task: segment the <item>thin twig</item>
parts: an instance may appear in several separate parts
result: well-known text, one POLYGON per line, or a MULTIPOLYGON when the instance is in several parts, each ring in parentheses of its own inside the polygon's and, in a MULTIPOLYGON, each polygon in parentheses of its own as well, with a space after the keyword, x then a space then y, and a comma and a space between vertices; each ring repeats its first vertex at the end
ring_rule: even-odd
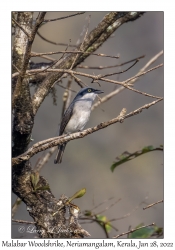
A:
POLYGON ((119 199, 110 205, 108 206, 103 210, 97 213, 102 214, 103 213, 115 205, 120 201, 121 201, 121 198, 119 198, 119 199))
POLYGON ((17 67, 16 65, 12 64, 12 66, 16 69, 20 76, 20 71, 17 67))
POLYGON ((22 201, 19 197, 18 197, 14 203, 12 207, 12 218, 13 218, 18 208, 22 201))
MULTIPOLYGON (((50 61, 55 61, 55 59, 51 57, 45 55, 41 55, 40 57, 46 59, 50 61)), ((31 53, 37 54, 37 52, 32 51, 31 53)))
POLYGON ((158 201, 147 206, 142 209, 144 210, 151 207, 155 205, 163 202, 163 200, 159 200, 161 201, 158 201))
MULTIPOLYGON (((55 51, 57 52, 53 52, 37 53, 33 53, 32 51, 31 56, 32 57, 39 57, 45 55, 49 55, 58 54, 65 53, 70 54, 68 53, 72 54, 70 53, 75 54, 86 54, 86 52, 82 51, 55 51)), ((119 57, 120 56, 105 55, 107 54, 97 53, 92 53, 91 55, 99 56, 104 57, 106 57, 118 59, 119 57)), ((64 45, 66 45, 65 43, 64 45)), ((69 47, 71 47, 70 45, 69 47)))
MULTIPOLYGON (((50 40, 41 35, 42 34, 38 31, 37 30, 37 35, 43 40, 54 45, 64 46, 68 45, 65 43, 57 43, 50 40)), ((76 45, 70 45, 70 47, 76 47, 76 45)), ((37 54, 39 54, 38 52, 37 54)))
MULTIPOLYGON (((111 222, 121 220, 126 218, 130 216, 131 216, 131 214, 135 212, 144 202, 143 200, 142 202, 139 203, 141 204, 139 204, 132 209, 131 211, 126 214, 122 216, 117 218, 111 219, 108 221, 111 222)), ((145 201, 147 198, 148 197, 145 197, 145 201)))
POLYGON ((154 224, 156 223, 152 223, 152 224, 139 227, 135 229, 133 229, 124 233, 118 235, 112 238, 118 238, 122 236, 133 232, 141 229, 144 228, 152 226, 156 225, 154 224))
POLYGON ((29 224, 36 224, 36 222, 32 222, 23 220, 20 220, 12 219, 12 222, 22 223, 29 224))
POLYGON ((134 79, 139 77, 145 74, 146 73, 148 73, 158 68, 163 66, 163 62, 162 64, 160 64, 150 69, 145 72, 140 73, 137 75, 128 79, 125 81, 123 82, 126 83, 127 83, 133 80, 134 79))
MULTIPOLYGON (((84 33, 85 34, 87 29, 88 23, 84 23, 86 24, 84 25, 81 33, 80 34, 78 39, 76 43, 77 49, 79 47, 81 43, 82 37, 84 37, 84 33)), ((87 16, 86 16, 85 20, 88 20, 90 16, 91 15, 87 16)))
POLYGON ((44 156, 42 156, 42 157, 37 163, 34 169, 35 171, 39 172, 44 165, 48 162, 50 158, 53 154, 58 148, 59 147, 52 147, 54 148, 50 148, 49 151, 46 152, 44 156))
MULTIPOLYGON (((84 42, 86 39, 88 32, 90 20, 90 16, 89 15, 88 23, 84 38, 82 43, 79 49, 81 52, 81 50, 83 47, 84 42)), ((70 68, 72 70, 74 66, 75 62, 76 61, 78 57, 78 52, 76 56, 74 59, 72 64, 70 68)))
MULTIPOLYGON (((83 220, 88 220, 92 222, 81 222, 81 224, 85 224, 94 222, 98 222, 99 223, 100 222, 104 224, 105 224, 109 223, 109 221, 107 222, 99 221, 99 219, 96 219, 96 217, 94 213, 94 215, 95 217, 88 217, 90 218, 86 217, 81 217, 78 219, 83 220)), ((118 229, 110 223, 110 226, 111 227, 116 231, 118 231, 118 229)))
POLYGON ((83 83, 82 80, 77 77, 73 74, 70 75, 74 78, 74 79, 77 84, 82 88, 85 86, 87 86, 87 84, 83 83))
POLYGON ((120 67, 127 64, 137 60, 141 60, 140 59, 145 57, 145 55, 138 57, 134 59, 128 61, 120 64, 108 66, 90 66, 82 65, 78 65, 77 68, 92 69, 105 69, 109 68, 120 67))
POLYGON ((139 60, 136 60, 132 65, 125 70, 118 72, 111 73, 109 74, 102 75, 102 77, 112 76, 116 74, 120 74, 125 72, 132 68, 136 63, 138 63, 139 60))
MULTIPOLYGON (((58 86, 64 89, 65 89, 67 88, 61 85, 59 84, 61 83, 56 83, 58 86)), ((76 93, 78 92, 72 89, 68 89, 72 92, 76 93)))
MULTIPOLYGON (((110 201, 111 200, 115 198, 113 197, 111 197, 103 201, 97 205, 92 208, 91 211, 95 210, 97 208, 102 205, 106 202, 110 201)), ((120 197, 120 199, 121 199, 121 198, 120 197)))
POLYGON ((30 38, 30 36, 26 30, 13 18, 12 17, 12 21, 25 33, 28 38, 30 38))
POLYGON ((79 15, 86 13, 84 12, 77 12, 77 13, 66 16, 53 19, 44 20, 43 23, 51 22, 60 20, 68 18, 79 15))

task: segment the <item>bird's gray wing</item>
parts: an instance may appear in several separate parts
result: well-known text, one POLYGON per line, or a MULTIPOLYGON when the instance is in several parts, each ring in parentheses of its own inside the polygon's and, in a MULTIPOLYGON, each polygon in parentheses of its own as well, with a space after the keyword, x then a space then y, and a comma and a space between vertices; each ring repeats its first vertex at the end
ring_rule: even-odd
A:
POLYGON ((59 135, 62 135, 64 132, 65 128, 69 121, 73 113, 74 102, 73 101, 65 112, 62 119, 59 132, 59 135))

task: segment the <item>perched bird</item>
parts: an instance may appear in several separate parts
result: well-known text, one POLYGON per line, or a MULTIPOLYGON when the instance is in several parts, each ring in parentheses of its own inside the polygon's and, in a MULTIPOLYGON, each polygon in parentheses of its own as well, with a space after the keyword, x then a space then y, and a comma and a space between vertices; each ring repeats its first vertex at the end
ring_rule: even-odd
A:
MULTIPOLYGON (((59 132, 59 136, 63 135, 64 134, 68 134, 80 131, 82 131, 89 119, 93 102, 98 94, 105 93, 102 91, 88 87, 86 88, 82 88, 77 94, 65 112, 62 118, 62 119, 59 132)), ((66 142, 61 145, 58 146, 58 150, 54 163, 57 164, 61 163, 63 155, 67 142, 66 142)))

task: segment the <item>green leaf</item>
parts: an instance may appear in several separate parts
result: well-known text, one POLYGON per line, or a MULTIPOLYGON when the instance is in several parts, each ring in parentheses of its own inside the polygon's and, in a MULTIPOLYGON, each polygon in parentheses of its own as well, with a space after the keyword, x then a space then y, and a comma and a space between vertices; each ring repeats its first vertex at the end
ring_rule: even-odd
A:
POLYGON ((84 215, 86 216, 90 216, 91 217, 93 215, 91 211, 89 210, 85 210, 84 215))
POLYGON ((86 189, 84 188, 76 192, 73 196, 68 199, 68 203, 72 201, 73 199, 82 197, 86 192, 86 189))
POLYGON ((155 149, 153 146, 147 146, 142 149, 142 153, 146 153, 155 149))
POLYGON ((31 174, 30 177, 32 185, 34 190, 36 190, 37 185, 39 181, 39 172, 35 172, 31 174))
POLYGON ((110 232, 112 227, 111 226, 110 222, 108 221, 106 216, 100 215, 96 215, 96 217, 98 220, 99 226, 100 224, 103 228, 105 226, 106 231, 109 233, 110 232))
MULTIPOLYGON (((148 227, 142 228, 129 234, 129 238, 135 239, 138 238, 150 238, 152 235, 153 234, 157 231, 157 226, 150 226, 148 227)), ((145 224, 141 224, 139 225, 135 228, 136 229, 144 225, 145 224)))

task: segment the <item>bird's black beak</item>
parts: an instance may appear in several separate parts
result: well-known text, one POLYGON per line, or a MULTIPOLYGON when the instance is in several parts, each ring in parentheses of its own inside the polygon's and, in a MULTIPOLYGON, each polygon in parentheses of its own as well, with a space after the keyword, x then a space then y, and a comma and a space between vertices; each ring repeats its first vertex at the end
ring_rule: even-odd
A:
POLYGON ((95 93, 98 94, 104 93, 104 91, 100 90, 95 90, 95 93))

